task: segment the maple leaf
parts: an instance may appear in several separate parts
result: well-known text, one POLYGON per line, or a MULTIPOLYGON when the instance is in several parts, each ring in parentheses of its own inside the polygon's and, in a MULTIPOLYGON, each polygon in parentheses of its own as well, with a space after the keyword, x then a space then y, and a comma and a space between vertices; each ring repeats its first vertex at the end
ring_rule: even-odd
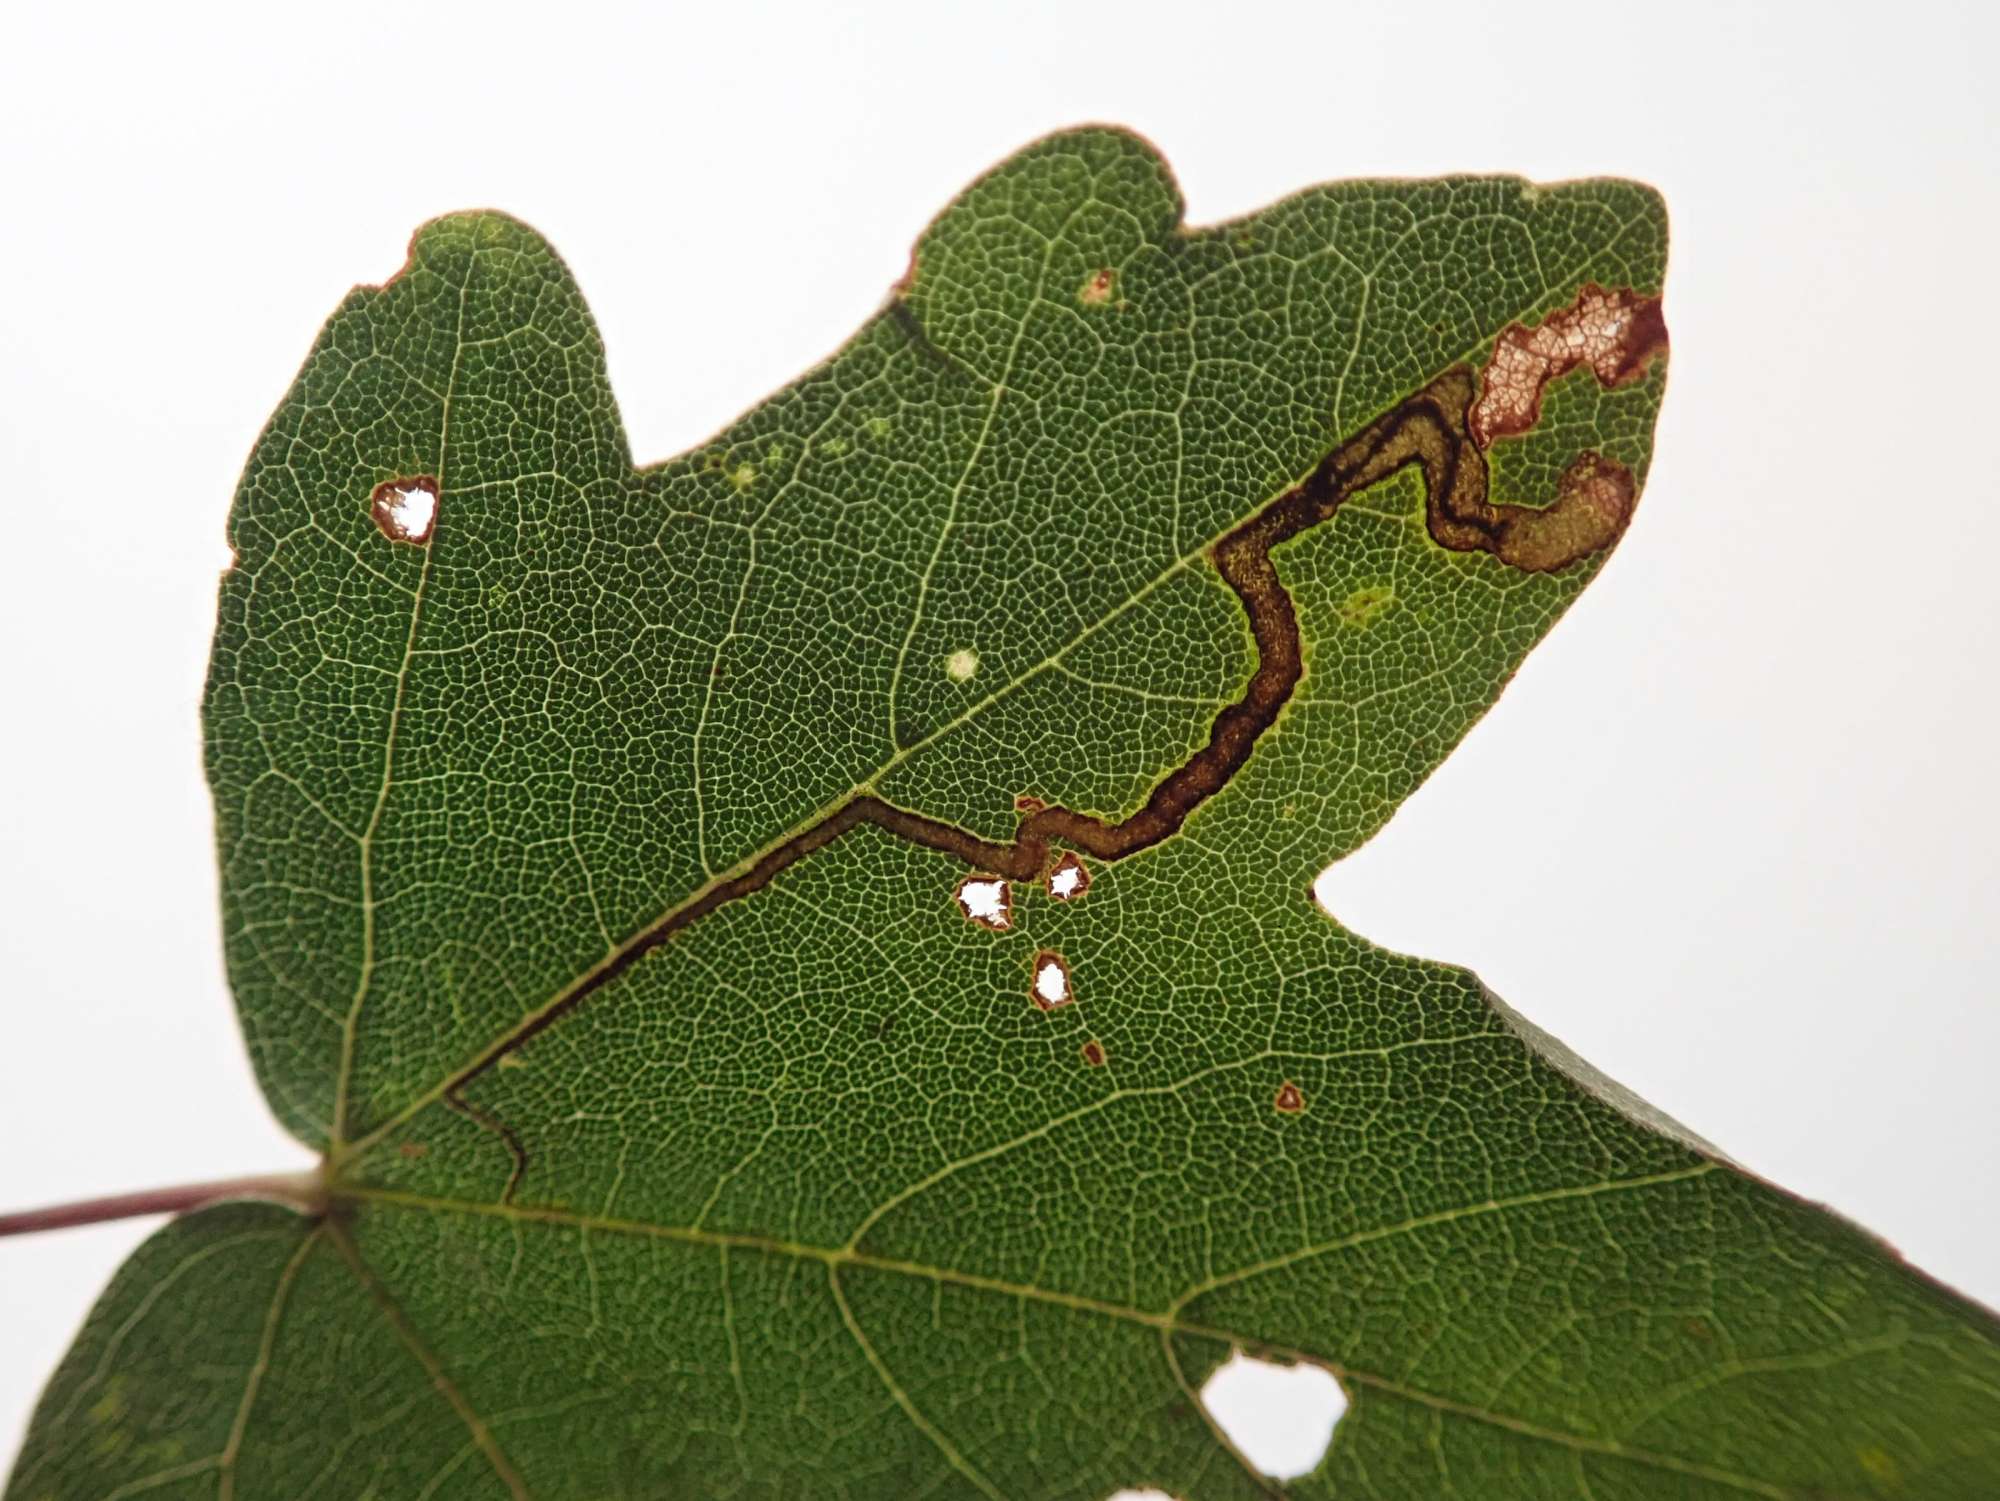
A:
MULTIPOLYGON (((1166 167, 1142 141, 1096 128, 1039 142, 976 183, 932 225, 888 303, 843 350, 691 454, 634 468, 589 316, 567 270, 537 234, 496 213, 427 224, 399 276, 342 303, 256 448, 237 494, 206 712, 231 978, 258 1078, 283 1122, 327 1159, 313 1211, 236 1200, 174 1220, 122 1269, 54 1378, 7 1493, 11 1501, 141 1495, 1095 1497, 1135 1484, 1205 1498, 1273 1491, 1210 1418, 1198 1389, 1234 1348, 1334 1372, 1350 1407, 1299 1496, 1972 1496, 2000 1489, 2000 1350, 1992 1321, 1844 1222, 1766 1186, 1598 1076, 1454 969, 1380 951, 1314 907, 1313 873, 1365 841, 1462 736, 1627 530, 1644 477, 1665 368, 1663 209, 1641 186, 1485 179, 1333 184, 1228 225, 1188 230, 1166 167)), ((1441 902, 1478 900, 1439 871, 1441 902)))

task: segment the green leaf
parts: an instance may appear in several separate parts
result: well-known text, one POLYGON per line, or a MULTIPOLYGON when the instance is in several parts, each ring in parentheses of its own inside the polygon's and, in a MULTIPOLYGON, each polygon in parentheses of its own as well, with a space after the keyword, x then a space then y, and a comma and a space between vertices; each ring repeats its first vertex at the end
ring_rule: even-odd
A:
MULTIPOLYGON (((1973 1497, 2000 1492, 2000 1350, 1993 1321, 1840 1220, 1760 1183, 1587 1069, 1456 970, 1379 951, 1315 908, 1313 874, 1369 837, 1453 746, 1609 553, 1643 480, 1664 374, 1662 205, 1638 185, 1477 179, 1331 185, 1226 226, 1189 231, 1165 164, 1126 134, 1086 129, 1037 143, 974 185, 931 226, 889 304, 838 354, 687 456, 634 469, 591 320, 565 266, 532 230, 494 213, 447 217, 421 229, 400 275, 341 304, 252 456, 236 500, 206 714, 231 974, 256 1071, 285 1124, 328 1156, 329 1212, 227 1203, 169 1224, 119 1274, 51 1383, 7 1497, 1102 1497, 1125 1485, 1218 1499, 1270 1491, 1207 1420, 1197 1390, 1233 1347, 1333 1370, 1352 1404, 1300 1497, 1973 1497), (1058 900, 1047 872, 1069 851, 1089 883, 1058 900)), ((1440 871, 1440 901, 1478 901, 1440 871)))

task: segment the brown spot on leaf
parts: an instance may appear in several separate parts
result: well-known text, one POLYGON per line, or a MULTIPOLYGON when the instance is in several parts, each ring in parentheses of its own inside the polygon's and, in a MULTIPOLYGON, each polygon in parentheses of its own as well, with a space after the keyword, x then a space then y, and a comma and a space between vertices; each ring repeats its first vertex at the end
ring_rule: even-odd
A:
POLYGON ((1092 1039, 1083 1044, 1081 1050, 1083 1058, 1087 1065, 1094 1068, 1106 1066, 1107 1058, 1106 1051, 1099 1041, 1092 1039))
POLYGON ((1110 301, 1116 282, 1116 272, 1110 268, 1101 268, 1088 278, 1079 292, 1079 300, 1087 306, 1101 306, 1110 301))
POLYGON ((1024 813, 1032 813, 1042 811, 1046 805, 1043 800, 1032 794, 1024 793, 1017 796, 1014 804, 1016 811, 1024 813))
POLYGON ((1288 1114, 1298 1114, 1305 1110, 1305 1100, 1302 1092, 1294 1082, 1287 1080, 1280 1085, 1275 1097, 1274 1107, 1278 1112, 1288 1114))
POLYGON ((1668 341, 1659 297, 1641 297, 1629 290, 1610 291, 1586 282, 1571 305, 1553 312, 1533 328, 1514 323, 1500 335, 1481 379, 1481 390, 1468 415, 1468 430, 1478 447, 1487 448, 1498 438, 1524 433, 1539 420, 1545 386, 1580 365, 1588 367, 1604 387, 1615 387, 1636 378, 1656 354, 1666 349, 1668 341))
POLYGON ((1046 1012, 1073 1003, 1074 997, 1067 961, 1058 953, 1050 949, 1037 952, 1033 962, 1030 995, 1035 1005, 1046 1012))
POLYGON ((1067 851, 1048 875, 1047 889, 1050 896, 1057 901, 1070 901, 1084 896, 1091 883, 1090 872, 1078 856, 1067 851))
POLYGON ((407 1160, 415 1160, 427 1155, 428 1149, 427 1145, 420 1143, 406 1141, 398 1144, 398 1154, 407 1160))
POLYGON ((391 540, 421 546, 429 540, 437 517, 439 490, 436 480, 426 475, 389 481, 377 486, 371 495, 371 514, 379 529, 391 540))

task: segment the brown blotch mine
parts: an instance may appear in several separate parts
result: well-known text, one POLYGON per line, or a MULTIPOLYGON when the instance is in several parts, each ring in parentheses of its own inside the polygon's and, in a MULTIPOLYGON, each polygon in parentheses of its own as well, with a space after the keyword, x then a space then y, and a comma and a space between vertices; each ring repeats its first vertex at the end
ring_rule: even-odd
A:
POLYGON ((389 540, 421 546, 427 543, 435 528, 438 508, 439 487, 435 479, 427 474, 388 481, 376 486, 371 496, 371 514, 377 526, 389 540))
POLYGON ((1078 295, 1081 302, 1089 306, 1100 306, 1110 302, 1116 282, 1116 272, 1110 268, 1101 268, 1086 280, 1078 295))
POLYGON ((1051 1011, 1071 1004, 1076 1000, 1067 962, 1060 953, 1052 950, 1041 950, 1035 955, 1030 974, 1030 999, 1042 1011, 1051 1011), (1058 992, 1052 996, 1044 993, 1045 989, 1058 992), (1048 978, 1053 971, 1054 978, 1048 978))
MULTIPOLYGON (((1565 470, 1551 506, 1496 505, 1489 500, 1486 456, 1468 426, 1479 385, 1470 365, 1454 366, 1336 445, 1303 481, 1271 501, 1209 548, 1210 561, 1241 602, 1257 652, 1256 667, 1238 699, 1217 711, 1206 743, 1154 785, 1143 806, 1117 822, 1022 796, 1013 839, 998 843, 864 792, 761 856, 747 870, 712 884, 638 936, 581 983, 452 1080, 455 1088, 497 1065, 636 963, 717 908, 761 890, 784 871, 863 823, 958 860, 978 874, 966 879, 1038 881, 1048 869, 1056 842, 1109 864, 1172 837, 1194 811, 1228 784, 1290 699, 1303 673, 1302 640, 1294 603, 1271 558, 1272 549, 1334 516, 1348 498, 1409 467, 1425 481, 1425 525, 1435 543, 1454 552, 1483 552, 1512 569, 1552 572, 1614 545, 1630 518, 1638 487, 1629 471, 1609 457, 1584 453, 1565 470)), ((1599 291, 1630 312, 1621 346, 1600 353, 1594 368, 1624 380, 1667 343, 1656 300, 1599 291)))
POLYGON ((1086 1064, 1093 1068, 1106 1066, 1107 1056, 1101 1043, 1093 1039, 1082 1044, 1081 1053, 1086 1064))
POLYGON ((1014 801, 1016 811, 1024 813, 1035 813, 1043 810, 1047 805, 1041 798, 1029 793, 1018 794, 1014 801))
POLYGON ((1065 852, 1047 877, 1047 890, 1052 899, 1059 901, 1071 901, 1081 898, 1087 891, 1091 883, 1091 875, 1084 863, 1072 852, 1065 852))
POLYGON ((1293 1081, 1287 1080, 1280 1085, 1275 1097, 1274 1107, 1279 1113, 1292 1114, 1302 1113, 1305 1108, 1305 1099, 1299 1087, 1293 1081))
POLYGON ((1539 421, 1545 385, 1580 365, 1589 367, 1601 385, 1612 388, 1633 380, 1669 344, 1659 297, 1641 297, 1628 290, 1609 291, 1587 282, 1569 306, 1551 313, 1536 327, 1513 324, 1499 336, 1481 380, 1481 392, 1467 419, 1473 441, 1483 450, 1498 438, 1524 433, 1539 421))

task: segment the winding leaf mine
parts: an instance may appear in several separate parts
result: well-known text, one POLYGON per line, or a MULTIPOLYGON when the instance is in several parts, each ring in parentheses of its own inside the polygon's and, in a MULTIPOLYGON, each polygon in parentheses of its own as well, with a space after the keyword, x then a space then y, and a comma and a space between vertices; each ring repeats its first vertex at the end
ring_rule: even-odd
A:
POLYGON ((1316 910, 1313 873, 1361 844, 1454 746, 1631 525, 1665 378, 1664 213, 1650 190, 1609 180, 1534 189, 1512 178, 1332 184, 1228 225, 1188 230, 1165 164, 1135 137, 1097 128, 1050 137, 975 182, 927 231, 887 306, 837 354, 687 456, 634 468, 591 321, 568 271, 533 231, 494 213, 434 220, 394 280, 345 299, 253 454, 237 496, 206 710, 230 971, 251 1055, 274 1111, 328 1160, 328 1212, 228 1203, 173 1221, 122 1269, 52 1381, 6 1495, 12 1501, 117 1495, 1079 1497, 1149 1486, 1179 1497, 1971 1497, 2000 1491, 2000 1352, 1991 1320, 1846 1223, 1748 1177, 1499 1005, 1464 971, 1382 952, 1316 910), (1350 1402, 1318 1470, 1282 1485, 1258 1474, 1209 1419, 1198 1389, 1234 1348, 1332 1371, 1350 1402))

